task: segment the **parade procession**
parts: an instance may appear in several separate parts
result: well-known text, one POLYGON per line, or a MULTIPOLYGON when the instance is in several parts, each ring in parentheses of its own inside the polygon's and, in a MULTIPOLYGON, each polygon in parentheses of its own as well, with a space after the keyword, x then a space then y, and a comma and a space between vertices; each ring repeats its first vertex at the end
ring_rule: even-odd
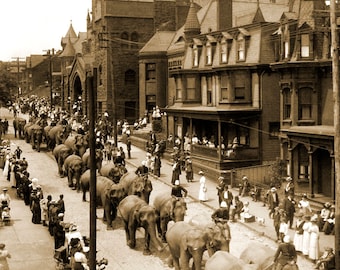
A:
POLYGON ((0 270, 125 270, 136 269, 159 270, 235 270, 239 269, 278 270, 340 269, 340 150, 339 17, 340 3, 335 0, 61 0, 50 6, 43 0, 27 1, 0 1, 3 42, 0 51, 0 270), (77 16, 84 27, 77 26, 77 16))
MULTIPOLYGON (((97 119, 95 131, 97 198, 97 269, 190 269, 245 269, 249 266, 257 269, 331 269, 332 257, 328 256, 329 261, 319 259, 324 251, 334 254, 331 244, 334 233, 334 206, 329 203, 325 204, 325 209, 319 213, 312 209, 308 201, 303 197, 299 201, 288 178, 280 187, 270 187, 263 197, 255 198, 253 187, 245 175, 239 187, 228 187, 222 176, 216 181, 206 178, 203 170, 187 177, 189 153, 178 153, 178 148, 174 146, 167 158, 157 145, 159 141, 147 126, 137 131, 132 128, 129 135, 121 131, 116 148, 111 134, 104 131, 106 121, 105 116, 97 119), (144 149, 133 146, 128 150, 128 140, 139 133, 146 134, 148 138, 144 149), (161 159, 160 165, 156 165, 155 158, 161 159), (176 173, 176 163, 182 164, 176 173)), ((89 186, 90 182, 89 157, 88 119, 75 117, 66 112, 49 111, 46 100, 32 96, 29 100, 22 100, 21 104, 28 102, 36 105, 23 114, 18 107, 1 108, 1 115, 10 124, 2 135, 1 185, 2 217, 0 232, 9 257, 1 260, 6 262, 4 269, 21 269, 22 264, 30 265, 29 270, 44 262, 44 269, 88 269, 89 237, 89 186), (17 131, 14 125, 19 121, 25 122, 22 132, 17 131), (40 136, 32 135, 41 132, 40 136), (59 132, 52 132, 58 128, 59 132)))

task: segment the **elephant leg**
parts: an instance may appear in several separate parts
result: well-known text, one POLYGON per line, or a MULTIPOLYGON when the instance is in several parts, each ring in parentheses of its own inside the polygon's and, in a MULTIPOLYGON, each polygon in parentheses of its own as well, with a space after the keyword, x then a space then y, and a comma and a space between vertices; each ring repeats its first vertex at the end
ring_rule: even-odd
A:
POLYGON ((129 225, 128 228, 129 234, 129 238, 130 238, 128 242, 128 246, 131 248, 135 248, 136 244, 136 227, 135 229, 134 225, 129 225))
POLYGON ((74 188, 73 179, 73 174, 69 169, 68 176, 68 185, 70 188, 74 188))
MULTIPOLYGON (((181 269, 185 270, 189 270, 189 261, 191 257, 188 252, 189 251, 183 251, 182 249, 181 254, 179 259, 180 269, 183 270, 181 269)), ((193 269, 197 269, 195 268, 193 267, 193 269)))
POLYGON ((145 241, 143 255, 149 255, 151 254, 150 247, 150 235, 145 228, 145 241))
POLYGON ((161 234, 161 238, 163 242, 166 242, 166 238, 167 226, 168 222, 169 224, 170 218, 168 217, 163 217, 161 220, 160 226, 161 234))

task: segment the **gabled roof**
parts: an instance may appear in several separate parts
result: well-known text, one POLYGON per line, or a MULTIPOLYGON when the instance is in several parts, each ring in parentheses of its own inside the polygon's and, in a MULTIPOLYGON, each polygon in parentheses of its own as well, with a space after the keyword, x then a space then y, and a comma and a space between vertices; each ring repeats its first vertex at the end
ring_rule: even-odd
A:
POLYGON ((252 22, 255 23, 261 22, 265 22, 265 20, 260 7, 258 7, 252 22))
POLYGON ((175 33, 174 31, 157 31, 152 37, 144 46, 139 52, 139 54, 143 54, 153 52, 166 52, 168 48, 170 43, 174 37, 175 33))

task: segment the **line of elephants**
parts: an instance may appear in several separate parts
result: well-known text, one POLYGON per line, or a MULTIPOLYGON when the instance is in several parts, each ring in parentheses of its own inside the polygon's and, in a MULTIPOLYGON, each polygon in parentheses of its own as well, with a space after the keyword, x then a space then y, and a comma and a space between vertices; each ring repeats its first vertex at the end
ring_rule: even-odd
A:
MULTIPOLYGON (((103 221, 107 223, 107 228, 112 230, 112 223, 118 215, 124 222, 127 244, 131 249, 136 247, 136 232, 139 227, 144 228, 144 247, 143 254, 147 255, 151 253, 150 242, 160 252, 164 252, 168 246, 170 253, 168 264, 178 270, 194 269, 201 270, 203 254, 207 250, 209 257, 205 264, 205 270, 234 269, 276 269, 272 264, 274 252, 271 248, 255 243, 246 247, 239 259, 229 253, 229 240, 228 233, 224 227, 209 221, 205 221, 201 218, 195 217, 189 222, 183 221, 187 210, 186 202, 181 199, 172 198, 168 192, 156 196, 151 206, 149 202, 150 195, 153 189, 151 180, 146 176, 137 175, 133 172, 128 172, 124 166, 120 166, 113 163, 103 164, 103 153, 99 148, 96 152, 96 189, 97 205, 102 206, 104 210, 103 221)), ((47 149, 51 150, 57 163, 60 177, 67 177, 69 187, 83 193, 82 199, 86 202, 86 193, 90 188, 90 164, 89 135, 75 134, 69 126, 58 124, 54 126, 49 126, 38 120, 26 123, 26 119, 14 118, 13 123, 15 137, 24 138, 27 143, 31 143, 33 149, 40 151, 41 144, 46 143, 47 149)), ((298 269, 287 266, 282 269, 298 269)))

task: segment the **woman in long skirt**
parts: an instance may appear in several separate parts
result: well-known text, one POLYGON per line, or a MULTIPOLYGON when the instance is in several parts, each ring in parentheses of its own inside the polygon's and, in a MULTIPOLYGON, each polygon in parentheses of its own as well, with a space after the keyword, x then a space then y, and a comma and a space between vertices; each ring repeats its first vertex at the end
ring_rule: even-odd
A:
POLYGON ((316 215, 311 218, 311 225, 309 229, 310 235, 309 255, 309 258, 313 261, 315 262, 319 257, 319 230, 317 222, 317 217, 316 215))
POLYGON ((302 251, 303 255, 307 256, 309 255, 310 241, 310 230, 309 232, 311 225, 311 220, 310 222, 311 217, 309 216, 305 216, 305 222, 303 226, 303 242, 302 251))
POLYGON ((303 215, 299 213, 297 216, 295 231, 294 238, 294 245, 297 252, 302 252, 303 246, 303 226, 305 221, 303 220, 302 216, 303 215))
POLYGON ((13 158, 12 162, 10 164, 10 185, 12 188, 16 188, 16 180, 15 176, 16 166, 16 160, 13 158))
POLYGON ((6 156, 6 159, 3 171, 3 176, 7 178, 9 170, 10 160, 10 156, 8 153, 6 156))
POLYGON ((204 202, 208 200, 207 191, 206 183, 206 179, 204 175, 204 173, 205 172, 201 171, 200 170, 199 175, 201 175, 200 181, 199 196, 199 200, 202 202, 204 202))

